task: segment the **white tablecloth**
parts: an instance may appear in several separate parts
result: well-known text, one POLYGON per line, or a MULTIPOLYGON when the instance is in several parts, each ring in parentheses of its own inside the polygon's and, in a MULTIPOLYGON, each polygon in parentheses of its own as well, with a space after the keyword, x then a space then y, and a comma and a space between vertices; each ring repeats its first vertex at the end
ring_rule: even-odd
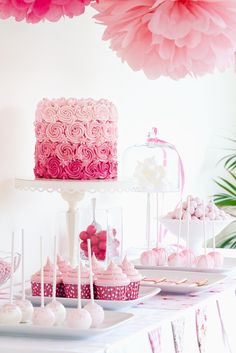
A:
MULTIPOLYGON (((236 283, 236 276, 235 276, 211 288, 211 290, 196 294, 182 295, 160 294, 143 303, 123 311, 132 312, 135 316, 125 324, 105 334, 85 339, 76 340, 29 338, 25 337, 8 337, 0 334, 0 353, 98 353, 218 353, 236 353, 236 335, 235 331, 236 315, 236 299, 235 295, 236 283)), ((4 302, 5 299, 1 299, 0 304, 4 302)))

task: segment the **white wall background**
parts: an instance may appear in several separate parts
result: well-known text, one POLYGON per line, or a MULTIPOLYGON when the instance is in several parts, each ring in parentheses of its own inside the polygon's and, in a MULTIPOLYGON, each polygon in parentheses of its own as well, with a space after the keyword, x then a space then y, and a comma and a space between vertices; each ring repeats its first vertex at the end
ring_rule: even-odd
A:
MULTIPOLYGON (((175 82, 165 77, 155 81, 149 81, 142 72, 135 73, 127 65, 122 63, 109 48, 109 44, 101 40, 103 29, 92 20, 93 10, 89 8, 85 15, 73 20, 63 19, 57 23, 46 23, 31 25, 8 20, 0 22, 1 49, 0 54, 0 250, 8 250, 10 246, 10 234, 13 227, 25 227, 27 236, 28 270, 30 274, 38 265, 37 256, 38 234, 52 235, 52 218, 54 213, 65 209, 65 204, 57 194, 36 193, 13 191, 10 180, 15 177, 33 177, 34 127, 34 113, 37 102, 44 97, 81 97, 106 98, 112 100, 119 109, 119 151, 121 156, 124 149, 135 142, 142 142, 149 128, 154 125, 158 127, 162 138, 175 144, 182 156, 186 172, 186 193, 208 195, 217 189, 211 178, 221 171, 216 169, 215 163, 223 153, 221 149, 226 143, 220 136, 235 136, 236 130, 235 118, 236 114, 236 76, 232 71, 210 75, 197 79, 189 78, 175 82)), ((144 229, 144 223, 127 227, 125 236, 127 243, 134 242, 134 238, 143 234, 136 234, 136 228, 144 229)), ((128 205, 135 210, 133 200, 130 195, 128 205)), ((123 200, 117 195, 112 198, 115 202, 123 200)), ((142 215, 143 210, 141 204, 138 212, 142 215)), ((127 219, 132 219, 131 215, 126 215, 127 219)), ((108 200, 109 196, 105 194, 104 198, 108 200)))

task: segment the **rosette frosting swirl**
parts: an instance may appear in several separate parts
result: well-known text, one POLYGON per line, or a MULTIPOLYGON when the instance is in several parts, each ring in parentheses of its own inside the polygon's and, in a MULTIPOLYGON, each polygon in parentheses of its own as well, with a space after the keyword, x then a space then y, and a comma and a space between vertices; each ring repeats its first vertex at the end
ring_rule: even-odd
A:
MULTIPOLYGON (((73 268, 69 268, 67 272, 64 277, 64 283, 69 284, 77 284, 78 282, 78 271, 77 267, 73 268)), ((81 277, 81 284, 89 284, 89 270, 81 261, 80 265, 81 277)))
MULTIPOLYGON (((44 275, 44 283, 52 283, 53 281, 53 265, 48 256, 47 261, 43 269, 44 275)), ((41 271, 37 271, 31 278, 31 282, 34 283, 32 282, 40 283, 41 279, 41 271)), ((58 283, 62 282, 62 274, 57 268, 56 277, 56 282, 58 283)))
POLYGON ((102 286, 124 286, 129 285, 130 281, 125 273, 122 272, 122 269, 111 261, 109 265, 106 270, 105 270, 100 274, 97 275, 97 279, 95 281, 95 285, 102 286))
POLYGON ((131 262, 129 262, 126 256, 125 257, 122 263, 121 267, 123 271, 127 276, 130 280, 132 282, 137 282, 141 280, 142 278, 141 274, 138 271, 131 262))

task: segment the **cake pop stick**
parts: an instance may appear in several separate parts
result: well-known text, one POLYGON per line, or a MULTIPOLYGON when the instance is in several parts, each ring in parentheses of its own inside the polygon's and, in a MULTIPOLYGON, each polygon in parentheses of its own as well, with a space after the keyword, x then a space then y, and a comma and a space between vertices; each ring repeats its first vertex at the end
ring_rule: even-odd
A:
POLYGON ((149 251, 150 249, 150 242, 151 244, 150 239, 150 193, 147 193, 147 197, 146 212, 146 233, 147 245, 149 251))
POLYGON ((24 234, 24 229, 22 229, 21 232, 21 249, 22 247, 21 254, 21 261, 22 267, 21 265, 22 273, 22 298, 18 300, 15 301, 16 305, 19 306, 22 312, 22 317, 21 322, 27 322, 31 321, 34 309, 32 303, 28 300, 26 299, 25 294, 25 257, 24 234))
MULTIPOLYGON (((212 257, 214 264, 214 268, 222 268, 223 266, 224 260, 224 256, 218 251, 216 251, 215 236, 215 221, 216 220, 212 219, 212 229, 213 245, 213 249, 208 255, 212 257)), ((213 205, 213 198, 211 201, 213 205)))
POLYGON ((59 325, 60 324, 65 320, 66 314, 66 310, 63 304, 60 302, 56 300, 56 296, 57 276, 57 238, 55 235, 54 240, 54 246, 53 265, 53 285, 52 296, 52 300, 51 302, 47 304, 47 308, 51 309, 55 316, 55 324, 59 325))
MULTIPOLYGON (((155 252, 156 258, 155 257, 156 266, 164 266, 167 264, 168 256, 166 251, 164 248, 160 247, 160 234, 159 215, 159 195, 160 194, 156 193, 156 219, 157 217, 156 224, 156 246, 157 247, 152 250, 155 252)), ((149 256, 149 261, 152 262, 153 254, 150 252, 149 251, 148 258, 149 256)))
POLYGON ((55 315, 52 310, 44 305, 44 277, 43 256, 43 239, 41 235, 40 240, 40 275, 41 295, 41 305, 40 307, 35 309, 32 320, 33 324, 39 326, 52 327, 55 322, 55 315))
POLYGON ((183 211, 182 202, 182 197, 180 201, 179 216, 179 221, 178 225, 179 225, 178 231, 177 244, 177 254, 179 254, 180 240, 181 233, 182 229, 182 209, 183 211))
POLYGON ((190 194, 187 198, 187 221, 186 240, 186 249, 184 249, 181 253, 185 259, 185 265, 188 267, 192 267, 194 264, 195 266, 196 258, 193 252, 191 251, 190 246, 190 221, 191 217, 190 212, 190 201, 191 199, 190 194))
POLYGON ((14 241, 15 237, 14 232, 12 232, 11 243, 11 262, 10 283, 10 292, 9 303, 4 304, 1 308, 0 311, 0 323, 9 324, 19 324, 22 318, 22 312, 18 305, 16 305, 13 301, 13 293, 14 273, 14 241))
POLYGON ((159 228, 159 200, 158 193, 156 193, 156 219, 157 217, 156 222, 156 230, 157 234, 156 243, 156 247, 158 250, 159 246, 159 235, 160 237, 159 228))
POLYGON ((88 240, 88 248, 89 268, 90 286, 90 290, 91 302, 85 306, 85 308, 90 314, 92 318, 92 323, 91 327, 96 327, 100 325, 103 322, 104 318, 104 312, 103 308, 94 301, 93 281, 92 265, 91 254, 91 242, 89 238, 88 240))

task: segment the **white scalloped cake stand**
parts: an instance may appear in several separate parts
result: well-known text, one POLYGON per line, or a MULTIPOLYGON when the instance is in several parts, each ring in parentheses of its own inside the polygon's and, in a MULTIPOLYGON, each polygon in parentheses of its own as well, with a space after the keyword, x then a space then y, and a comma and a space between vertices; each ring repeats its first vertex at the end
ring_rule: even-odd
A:
POLYGON ((72 266, 75 266, 77 262, 77 252, 78 242, 75 233, 75 225, 76 209, 77 203, 83 199, 86 192, 123 192, 134 191, 131 182, 119 180, 109 181, 100 180, 94 181, 60 180, 34 179, 15 179, 15 187, 20 190, 27 191, 37 191, 41 192, 45 191, 50 192, 59 192, 62 197, 68 204, 68 209, 66 215, 67 224, 67 228, 69 243, 69 259, 72 266))

